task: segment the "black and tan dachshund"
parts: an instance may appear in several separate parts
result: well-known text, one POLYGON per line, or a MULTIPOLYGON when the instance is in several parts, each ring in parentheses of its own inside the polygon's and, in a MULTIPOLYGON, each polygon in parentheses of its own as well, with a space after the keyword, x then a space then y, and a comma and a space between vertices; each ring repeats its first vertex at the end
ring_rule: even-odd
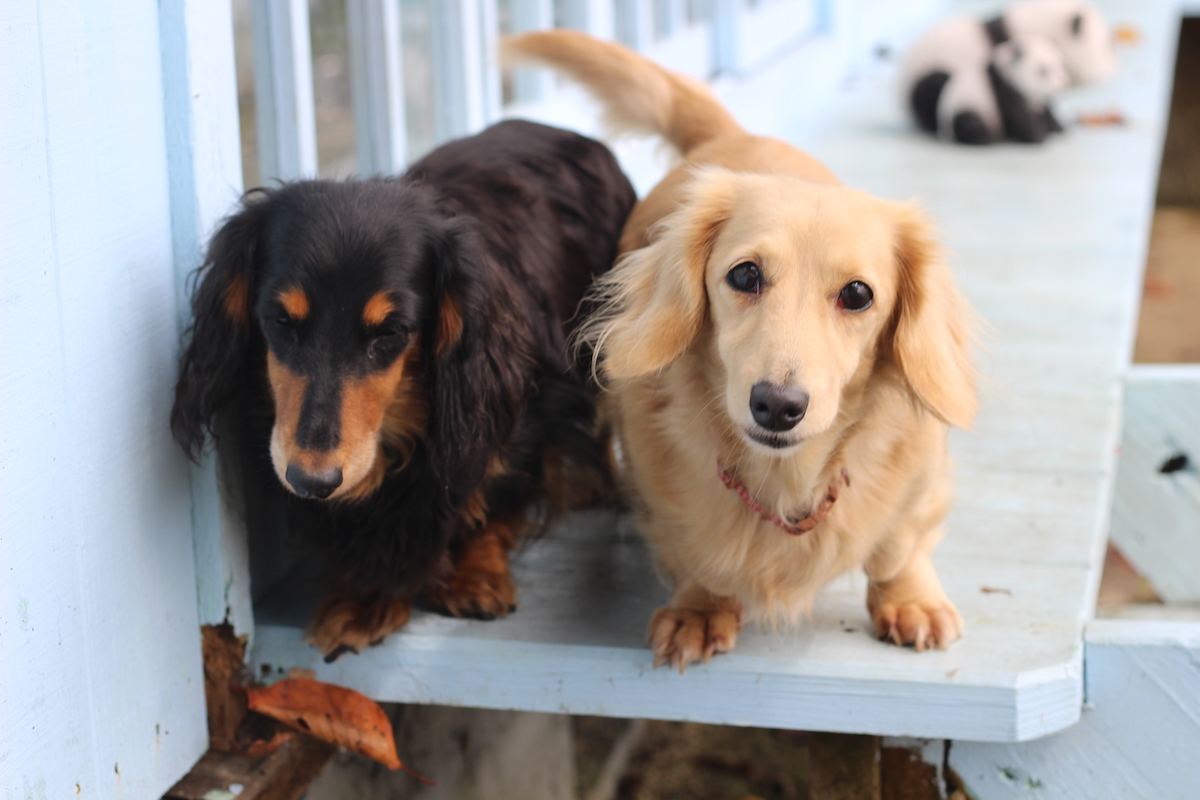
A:
POLYGON ((491 619, 516 607, 508 559, 530 503, 545 493, 565 492, 562 475, 602 470, 602 450, 593 437, 595 401, 585 381, 587 368, 569 358, 564 345, 591 280, 611 266, 623 224, 635 200, 634 191, 607 147, 571 132, 522 121, 509 121, 436 149, 401 177, 339 182, 312 180, 252 191, 212 239, 192 301, 193 320, 181 365, 171 423, 175 438, 193 458, 203 450, 219 416, 232 411, 261 422, 250 427, 248 448, 288 491, 289 515, 311 530, 328 570, 328 590, 310 628, 311 641, 329 655, 362 648, 404 625, 414 601, 451 615, 491 619))

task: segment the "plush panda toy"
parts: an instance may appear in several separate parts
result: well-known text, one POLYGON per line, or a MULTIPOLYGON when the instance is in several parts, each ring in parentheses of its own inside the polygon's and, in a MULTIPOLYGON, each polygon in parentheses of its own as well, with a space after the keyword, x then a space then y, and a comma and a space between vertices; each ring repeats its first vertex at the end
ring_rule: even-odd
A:
POLYGON ((1076 0, 1024 0, 1008 7, 1003 15, 988 22, 987 27, 993 41, 1004 38, 1005 28, 1011 37, 1042 36, 1050 40, 1060 51, 1073 86, 1095 83, 1110 79, 1118 71, 1111 30, 1102 13, 1094 5, 1076 0))
POLYGON ((1010 39, 993 46, 986 69, 963 68, 953 74, 940 70, 929 72, 912 86, 909 99, 912 113, 921 127, 941 138, 968 144, 988 144, 1007 139, 1036 144, 1062 129, 1049 108, 1049 100, 1070 85, 1070 79, 1059 50, 1045 38, 1032 36, 1020 40, 1010 39))
POLYGON ((947 18, 920 37, 907 56, 901 82, 904 101, 922 127, 943 137, 980 145, 1008 137, 1024 141, 1040 141, 1059 127, 1052 117, 1044 117, 1038 110, 1055 90, 1060 71, 1064 69, 1072 86, 1104 80, 1117 70, 1109 25, 1096 7, 1080 0, 1023 0, 1008 7, 1004 13, 984 23, 966 15, 947 18), (1020 109, 1022 102, 1031 107, 1026 117, 1020 109), (1057 51, 1057 57, 1046 52, 1047 43, 1057 51))

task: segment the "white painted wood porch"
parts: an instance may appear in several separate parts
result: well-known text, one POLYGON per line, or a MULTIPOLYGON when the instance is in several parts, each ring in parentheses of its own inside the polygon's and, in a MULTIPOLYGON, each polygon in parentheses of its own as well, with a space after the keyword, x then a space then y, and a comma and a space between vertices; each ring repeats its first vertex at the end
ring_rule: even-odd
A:
MULTIPOLYGON (((632 526, 605 512, 580 515, 528 549, 517 564, 521 609, 509 619, 485 624, 418 613, 404 631, 362 654, 325 665, 300 632, 316 599, 285 581, 255 607, 254 666, 266 671, 299 667, 384 700, 1001 742, 1027 740, 1066 728, 1079 720, 1083 701, 1083 631, 1092 614, 1105 540, 1119 431, 1122 375, 1129 358, 1168 96, 1179 8, 1173 2, 1101 2, 1114 21, 1135 23, 1144 37, 1137 47, 1125 48, 1118 80, 1065 98, 1058 110, 1069 121, 1077 110, 1121 109, 1127 125, 1095 129, 1073 127, 1043 147, 1005 146, 980 150, 943 146, 913 134, 899 112, 885 69, 862 67, 819 124, 805 113, 805 76, 821 70, 820 55, 809 49, 778 61, 748 81, 719 83, 718 91, 750 129, 788 138, 827 162, 848 185, 894 199, 921 197, 938 220, 965 292, 990 326, 979 359, 984 378, 982 411, 974 431, 952 436, 960 484, 946 539, 935 554, 939 572, 966 621, 966 637, 946 651, 919 653, 875 642, 864 606, 865 578, 852 575, 825 589, 809 622, 786 634, 747 629, 734 652, 681 675, 653 669, 642 638, 651 611, 667 597, 632 526)), ((653 182, 654 165, 628 161, 640 187, 653 182)), ((549 119, 578 113, 545 107, 549 119)))

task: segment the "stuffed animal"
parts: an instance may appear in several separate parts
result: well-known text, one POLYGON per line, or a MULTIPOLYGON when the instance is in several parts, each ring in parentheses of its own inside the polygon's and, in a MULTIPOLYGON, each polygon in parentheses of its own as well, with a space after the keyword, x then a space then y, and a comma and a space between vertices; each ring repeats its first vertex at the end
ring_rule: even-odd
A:
POLYGON ((1105 17, 1094 5, 1078 0, 1024 0, 1010 5, 1004 14, 986 23, 993 41, 1003 41, 1005 28, 1012 38, 1042 36, 1050 40, 1060 51, 1073 85, 1079 86, 1107 80, 1117 72, 1117 64, 1112 33, 1105 17))
POLYGON ((1010 39, 993 46, 987 68, 963 68, 952 74, 942 70, 929 72, 914 84, 910 92, 911 109, 920 127, 942 138, 968 144, 988 144, 1006 139, 1036 144, 1062 129, 1049 108, 1049 100, 1070 85, 1070 79, 1059 50, 1047 38, 1031 36, 1020 40, 1010 39))
POLYGON ((950 17, 923 34, 909 51, 903 72, 902 89, 905 102, 923 128, 947 138, 970 143, 987 143, 1007 137, 1023 141, 1042 141, 1047 133, 1060 129, 1052 117, 1039 113, 1057 85, 1059 69, 1065 69, 1072 86, 1095 82, 1111 77, 1117 67, 1108 23, 1096 7, 1080 0, 1023 0, 1009 6, 1002 14, 984 23, 968 16, 950 17), (1044 43, 1053 46, 1058 52, 1057 61, 1045 52, 1044 43), (1044 65, 1053 73, 1042 78, 1037 71, 1044 65), (1023 103, 1030 107, 1027 114, 1020 109, 1023 103), (1011 58, 1018 52, 1023 56, 1016 62, 1011 58))

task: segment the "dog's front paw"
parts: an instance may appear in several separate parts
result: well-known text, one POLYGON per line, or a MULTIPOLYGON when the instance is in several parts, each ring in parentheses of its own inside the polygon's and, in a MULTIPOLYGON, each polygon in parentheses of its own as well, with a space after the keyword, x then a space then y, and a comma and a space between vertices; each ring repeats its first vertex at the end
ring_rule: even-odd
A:
POLYGON ((882 602, 872 610, 872 617, 878 638, 899 645, 911 645, 919 652, 932 647, 943 649, 961 636, 963 625, 962 619, 953 604, 946 598, 931 598, 901 603, 882 602))
POLYGON ((454 561, 452 570, 424 591, 424 601, 431 610, 450 616, 487 620, 503 617, 516 610, 516 590, 507 556, 512 545, 513 529, 502 522, 493 522, 475 539, 467 543, 454 561))
POLYGON ((707 662, 714 654, 728 652, 734 647, 741 626, 740 615, 733 610, 722 609, 708 610, 694 610, 670 606, 658 609, 653 616, 648 633, 648 642, 654 653, 654 669, 665 663, 683 673, 689 664, 699 661, 707 662))
POLYGON ((403 627, 408 621, 411 611, 411 600, 407 598, 368 597, 350 596, 331 593, 325 596, 307 631, 308 641, 322 651, 329 663, 345 652, 356 653, 370 645, 377 644, 387 635, 403 627))
POLYGON ((510 572, 506 568, 502 571, 488 570, 467 570, 460 568, 444 580, 425 590, 425 600, 431 610, 450 616, 492 621, 516 610, 516 588, 510 572))

